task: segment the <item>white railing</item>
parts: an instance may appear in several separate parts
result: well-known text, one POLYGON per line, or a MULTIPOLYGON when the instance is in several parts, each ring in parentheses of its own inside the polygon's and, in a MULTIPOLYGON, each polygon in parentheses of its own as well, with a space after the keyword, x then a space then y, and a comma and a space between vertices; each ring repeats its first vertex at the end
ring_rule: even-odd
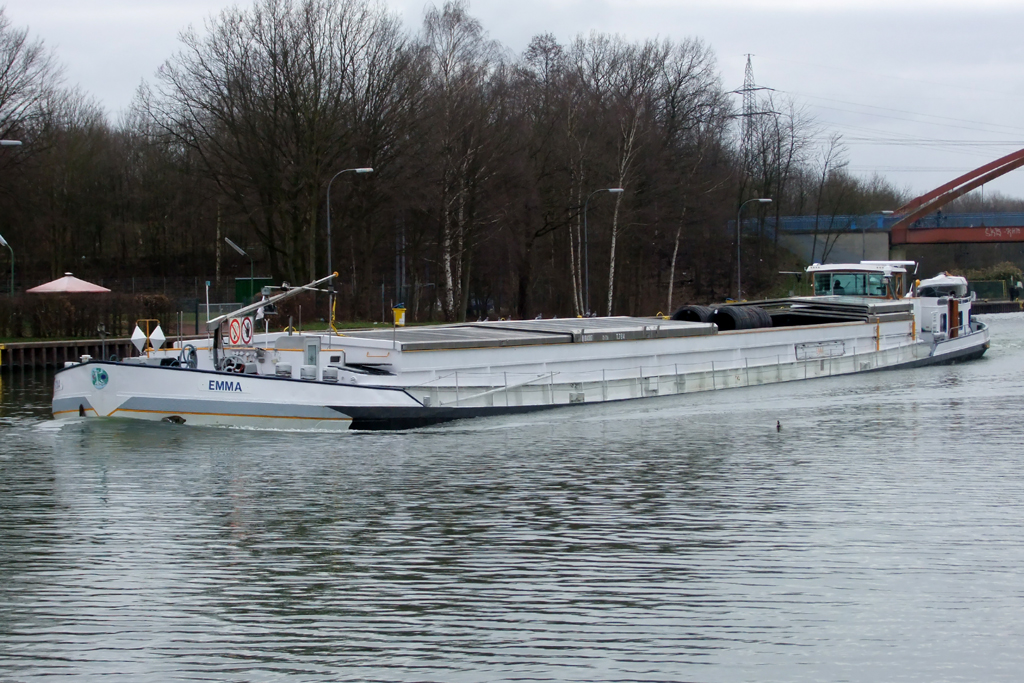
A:
POLYGON ((548 370, 529 372, 510 372, 454 371, 411 387, 410 391, 414 396, 427 397, 432 405, 496 405, 535 405, 601 401, 646 396, 677 394, 776 383, 796 380, 847 374, 902 364, 927 355, 927 344, 915 342, 878 350, 854 351, 845 355, 798 360, 791 354, 728 360, 643 365, 626 368, 594 370, 548 370))

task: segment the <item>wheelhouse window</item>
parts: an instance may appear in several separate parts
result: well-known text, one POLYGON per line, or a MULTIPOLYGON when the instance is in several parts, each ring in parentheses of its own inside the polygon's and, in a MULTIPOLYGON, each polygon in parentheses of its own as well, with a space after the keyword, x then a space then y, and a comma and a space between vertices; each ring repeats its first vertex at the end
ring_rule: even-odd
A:
POLYGON ((814 278, 815 295, 859 296, 883 297, 887 294, 884 279, 882 273, 815 273, 814 278))

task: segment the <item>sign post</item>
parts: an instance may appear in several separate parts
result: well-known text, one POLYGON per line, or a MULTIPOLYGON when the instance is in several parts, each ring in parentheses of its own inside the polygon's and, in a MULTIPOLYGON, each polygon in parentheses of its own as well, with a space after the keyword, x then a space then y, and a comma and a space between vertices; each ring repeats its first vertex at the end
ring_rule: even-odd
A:
POLYGON ((393 349, 397 348, 396 335, 396 330, 398 326, 405 326, 405 316, 406 310, 403 303, 400 303, 392 307, 393 313, 393 349))

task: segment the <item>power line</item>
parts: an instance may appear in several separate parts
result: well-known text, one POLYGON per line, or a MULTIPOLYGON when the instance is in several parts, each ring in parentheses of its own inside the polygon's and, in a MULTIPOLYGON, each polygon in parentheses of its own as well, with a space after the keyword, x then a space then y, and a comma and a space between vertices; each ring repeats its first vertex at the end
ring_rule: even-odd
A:
POLYGON ((1024 146, 1024 140, 976 141, 970 141, 947 139, 939 139, 919 138, 915 139, 897 138, 844 137, 843 142, 861 142, 865 143, 904 146, 944 146, 967 147, 998 147, 1013 146, 1019 148, 1024 146))
POLYGON ((841 112, 851 114, 858 114, 864 116, 909 122, 924 125, 937 126, 951 128, 955 128, 959 130, 969 130, 974 132, 993 133, 1024 132, 1024 128, 1018 128, 1006 126, 1002 126, 998 124, 987 124, 981 123, 976 125, 989 125, 998 128, 1003 128, 1007 130, 994 130, 982 128, 974 128, 966 127, 962 124, 937 122, 933 121, 924 121, 898 116, 877 113, 853 111, 836 107, 831 107, 824 105, 812 105, 818 108, 841 112))
POLYGON ((944 82, 940 83, 918 79, 896 76, 890 73, 881 73, 825 64, 818 62, 810 63, 778 57, 774 57, 776 61, 826 70, 843 71, 871 77, 933 86, 945 90, 954 89, 998 95, 1000 99, 1011 100, 1020 100, 1024 98, 1019 96, 1008 96, 1005 91, 996 91, 944 82))
POLYGON ((852 172, 915 173, 927 173, 962 174, 971 170, 970 168, 962 167, 900 167, 878 166, 851 166, 846 167, 852 172))

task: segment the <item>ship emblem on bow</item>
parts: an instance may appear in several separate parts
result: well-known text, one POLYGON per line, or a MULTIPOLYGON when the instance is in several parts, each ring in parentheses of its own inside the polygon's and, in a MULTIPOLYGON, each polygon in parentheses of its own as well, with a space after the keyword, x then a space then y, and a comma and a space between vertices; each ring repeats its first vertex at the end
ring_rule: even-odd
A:
POLYGON ((102 389, 108 384, 109 376, 107 372, 102 368, 93 368, 91 375, 92 385, 98 389, 102 389))

